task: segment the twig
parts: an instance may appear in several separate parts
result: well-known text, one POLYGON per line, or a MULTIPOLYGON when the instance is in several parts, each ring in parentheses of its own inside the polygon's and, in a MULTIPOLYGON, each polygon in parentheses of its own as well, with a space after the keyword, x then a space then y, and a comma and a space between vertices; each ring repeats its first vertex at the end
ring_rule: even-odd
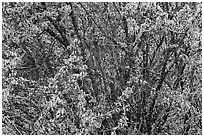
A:
POLYGON ((88 12, 84 6, 81 4, 83 3, 79 3, 82 8, 83 8, 86 13, 92 20, 97 27, 102 33, 102 35, 103 35, 110 40, 113 41, 114 44, 119 45, 118 43, 114 38, 107 35, 106 34, 103 30, 96 22, 93 18, 88 12))
MULTIPOLYGON (((186 34, 186 32, 180 32, 173 30, 169 28, 167 28, 168 30, 178 34, 186 34)), ((143 17, 153 23, 156 24, 156 22, 147 17, 143 15, 140 15, 143 17)))
POLYGON ((12 122, 6 117, 4 117, 4 121, 5 120, 7 125, 9 126, 10 125, 15 128, 13 129, 16 130, 18 134, 22 135, 22 134, 18 129, 13 122, 12 122))
POLYGON ((78 39, 81 40, 81 35, 79 34, 79 30, 77 21, 74 11, 73 6, 71 2, 65 4, 69 4, 71 8, 71 13, 70 14, 72 21, 73 26, 76 34, 77 34, 78 39))
POLYGON ((49 28, 47 28, 43 30, 45 31, 58 41, 66 47, 66 45, 65 45, 63 40, 60 36, 59 38, 59 35, 58 35, 49 28))
POLYGON ((122 19, 122 15, 116 5, 115 2, 112 2, 115 8, 119 14, 122 19))
POLYGON ((59 25, 60 24, 55 23, 57 22, 51 18, 52 17, 47 16, 48 19, 57 30, 60 34, 62 38, 63 43, 65 43, 66 47, 69 45, 70 45, 70 41, 66 38, 66 36, 62 30, 61 29, 59 25))

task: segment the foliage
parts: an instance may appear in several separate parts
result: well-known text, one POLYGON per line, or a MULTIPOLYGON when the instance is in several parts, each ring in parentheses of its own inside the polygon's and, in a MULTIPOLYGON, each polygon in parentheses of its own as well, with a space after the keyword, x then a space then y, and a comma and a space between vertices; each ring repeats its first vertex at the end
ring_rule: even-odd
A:
POLYGON ((3 134, 18 135, 77 135, 89 135, 93 134, 102 135, 135 135, 148 134, 159 135, 163 134, 202 135, 202 93, 201 89, 202 73, 201 55, 202 51, 201 35, 202 29, 202 4, 194 2, 190 3, 182 2, 160 2, 152 3, 142 2, 130 3, 126 2, 110 3, 75 3, 67 2, 63 3, 43 2, 4 2, 2 6, 2 61, 3 65, 2 74, 3 89, 2 94, 2 126, 3 134))

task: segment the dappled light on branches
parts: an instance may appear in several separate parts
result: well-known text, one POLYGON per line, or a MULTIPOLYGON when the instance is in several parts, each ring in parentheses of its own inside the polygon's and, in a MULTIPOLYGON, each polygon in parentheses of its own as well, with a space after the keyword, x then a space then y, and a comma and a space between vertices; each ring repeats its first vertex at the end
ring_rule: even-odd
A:
POLYGON ((105 2, 31 2, 3 2, 2 7, 2 103, 2 133, 8 135, 202 135, 202 64, 201 60, 202 46, 202 4, 197 2, 105 2))

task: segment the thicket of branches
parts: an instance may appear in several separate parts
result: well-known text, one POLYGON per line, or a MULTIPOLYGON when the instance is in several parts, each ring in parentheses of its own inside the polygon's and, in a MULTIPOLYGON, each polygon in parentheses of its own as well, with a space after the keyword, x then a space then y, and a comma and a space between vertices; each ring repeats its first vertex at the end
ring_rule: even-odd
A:
POLYGON ((80 134, 116 135, 132 134, 136 135, 147 134, 185 134, 202 134, 202 94, 201 90, 202 72, 201 54, 202 50, 201 36, 202 28, 202 3, 146 3, 142 2, 134 3, 121 2, 117 3, 43 3, 20 3, 10 2, 2 4, 2 17, 3 21, 2 28, 2 50, 3 74, 2 79, 3 85, 2 96, 2 126, 3 134, 20 135, 28 134, 33 135, 52 135, 65 134, 69 135, 80 134))

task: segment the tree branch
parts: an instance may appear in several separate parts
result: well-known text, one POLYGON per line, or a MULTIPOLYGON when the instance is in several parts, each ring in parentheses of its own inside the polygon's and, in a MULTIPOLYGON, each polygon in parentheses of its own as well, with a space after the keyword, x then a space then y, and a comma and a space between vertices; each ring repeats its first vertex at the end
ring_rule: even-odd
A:
POLYGON ((92 20, 97 27, 102 33, 102 35, 103 35, 110 40, 116 45, 120 45, 118 43, 114 38, 107 35, 106 34, 102 28, 102 27, 98 25, 91 15, 90 15, 86 9, 82 4, 83 3, 79 3, 82 8, 83 8, 86 13, 92 20))
POLYGON ((161 74, 161 78, 160 78, 158 86, 156 88, 155 92, 156 92, 154 97, 153 98, 152 104, 151 105, 149 109, 148 119, 151 120, 151 116, 153 112, 153 110, 155 106, 156 101, 159 94, 159 92, 158 92, 161 88, 164 81, 169 71, 165 71, 166 69, 167 62, 170 54, 171 54, 172 50, 175 50, 171 48, 170 48, 168 49, 167 50, 165 56, 163 65, 161 74))
POLYGON ((64 45, 65 48, 67 45, 66 46, 62 38, 60 37, 58 36, 60 35, 58 35, 49 28, 47 28, 43 30, 45 31, 54 38, 62 44, 64 45))
POLYGON ((156 53, 160 47, 161 47, 165 37, 163 34, 162 38, 161 38, 159 43, 157 45, 156 43, 157 47, 155 51, 154 50, 153 56, 150 60, 150 65, 151 67, 154 59, 155 59, 156 53))
POLYGON ((72 3, 70 2, 68 3, 66 3, 70 5, 71 9, 71 13, 70 14, 72 21, 73 26, 76 34, 79 40, 81 40, 81 35, 79 33, 79 29, 76 16, 75 15, 72 3))
POLYGON ((48 16, 47 17, 48 19, 52 24, 55 28, 60 34, 62 38, 62 40, 64 44, 62 45, 65 45, 66 48, 69 44, 70 46, 70 42, 67 38, 65 34, 61 29, 59 24, 57 24, 55 20, 48 16))

